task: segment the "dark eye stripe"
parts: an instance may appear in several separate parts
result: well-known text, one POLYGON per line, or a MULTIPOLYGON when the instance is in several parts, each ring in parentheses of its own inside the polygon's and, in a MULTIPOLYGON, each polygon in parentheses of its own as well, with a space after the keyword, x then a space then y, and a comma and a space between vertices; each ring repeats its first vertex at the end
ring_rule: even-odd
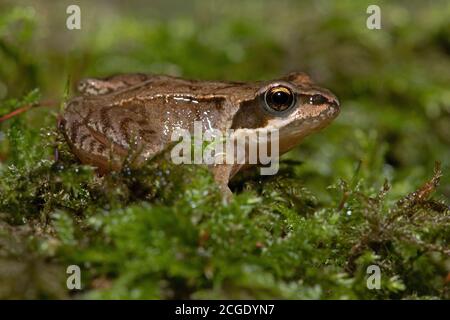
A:
POLYGON ((324 104, 328 103, 328 99, 324 96, 319 94, 315 94, 311 96, 309 96, 308 102, 309 104, 318 105, 324 104))

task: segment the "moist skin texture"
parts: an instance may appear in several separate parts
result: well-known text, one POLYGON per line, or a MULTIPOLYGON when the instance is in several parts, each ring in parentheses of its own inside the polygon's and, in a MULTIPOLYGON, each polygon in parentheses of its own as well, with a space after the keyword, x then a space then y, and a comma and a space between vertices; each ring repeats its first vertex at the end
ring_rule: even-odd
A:
MULTIPOLYGON (((277 80, 244 83, 240 82, 198 81, 162 75, 132 74, 124 74, 102 79, 86 79, 81 81, 78 86, 79 95, 68 102, 61 120, 61 128, 74 154, 84 163, 96 166, 101 174, 120 169, 126 157, 133 153, 134 165, 138 166, 155 155, 169 145, 172 132, 177 129, 193 130, 194 121, 201 121, 204 130, 215 128, 223 132, 234 128, 236 136, 263 129, 279 129, 279 137, 280 155, 295 147, 306 136, 328 125, 339 113, 339 102, 331 92, 314 84, 305 73, 292 73, 277 80), (277 112, 268 107, 266 93, 280 86, 286 88, 292 93, 295 103, 285 112, 277 112)), ((228 182, 244 165, 238 164, 221 164, 209 166, 216 180, 226 193, 229 193, 228 182)))

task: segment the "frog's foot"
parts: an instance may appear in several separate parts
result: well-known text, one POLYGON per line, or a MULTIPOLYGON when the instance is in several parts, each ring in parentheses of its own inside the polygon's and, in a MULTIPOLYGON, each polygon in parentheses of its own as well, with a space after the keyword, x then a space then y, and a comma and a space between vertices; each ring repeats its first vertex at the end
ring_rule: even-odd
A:
POLYGON ((226 204, 230 203, 233 197, 233 193, 232 192, 228 186, 229 185, 219 185, 219 188, 221 192, 222 196, 222 203, 226 205, 226 204))
POLYGON ((80 81, 77 86, 77 91, 84 95, 102 95, 125 89, 130 87, 141 83, 149 79, 151 75, 142 74, 136 73, 138 74, 127 74, 117 75, 106 78, 101 79, 91 78, 87 78, 80 81))

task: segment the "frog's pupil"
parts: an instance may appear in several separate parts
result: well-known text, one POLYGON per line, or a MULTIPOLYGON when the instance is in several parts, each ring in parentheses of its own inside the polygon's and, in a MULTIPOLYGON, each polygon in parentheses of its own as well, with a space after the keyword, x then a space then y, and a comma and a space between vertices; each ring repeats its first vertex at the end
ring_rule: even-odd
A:
POLYGON ((272 89, 267 98, 267 104, 273 109, 277 111, 283 111, 287 109, 292 105, 293 101, 293 96, 291 92, 284 88, 283 89, 277 88, 276 89, 272 89))
POLYGON ((275 92, 272 97, 273 102, 278 105, 284 105, 288 103, 289 97, 285 92, 277 91, 279 92, 275 92))

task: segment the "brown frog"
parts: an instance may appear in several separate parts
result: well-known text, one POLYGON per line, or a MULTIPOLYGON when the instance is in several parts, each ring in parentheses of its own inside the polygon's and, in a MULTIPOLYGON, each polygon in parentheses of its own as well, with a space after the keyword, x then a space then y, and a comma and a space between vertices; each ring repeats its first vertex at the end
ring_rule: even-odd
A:
MULTIPOLYGON (((118 75, 103 79, 87 79, 80 82, 77 88, 81 95, 72 99, 68 102, 61 120, 61 128, 74 154, 84 163, 94 165, 103 173, 113 170, 119 170, 132 148, 140 152, 135 158, 134 164, 139 165, 165 148, 171 143, 171 135, 175 129, 193 130, 193 123, 200 120, 205 129, 214 128, 223 131, 230 129, 241 130, 259 130, 263 128, 279 129, 279 154, 283 154, 293 148, 306 136, 328 125, 339 113, 339 102, 331 92, 314 84, 305 73, 292 73, 277 80, 245 83, 239 82, 197 81, 162 75, 130 74, 118 75)), ((242 164, 210 165, 216 181, 229 193, 227 185, 229 181, 243 166, 242 164)))

